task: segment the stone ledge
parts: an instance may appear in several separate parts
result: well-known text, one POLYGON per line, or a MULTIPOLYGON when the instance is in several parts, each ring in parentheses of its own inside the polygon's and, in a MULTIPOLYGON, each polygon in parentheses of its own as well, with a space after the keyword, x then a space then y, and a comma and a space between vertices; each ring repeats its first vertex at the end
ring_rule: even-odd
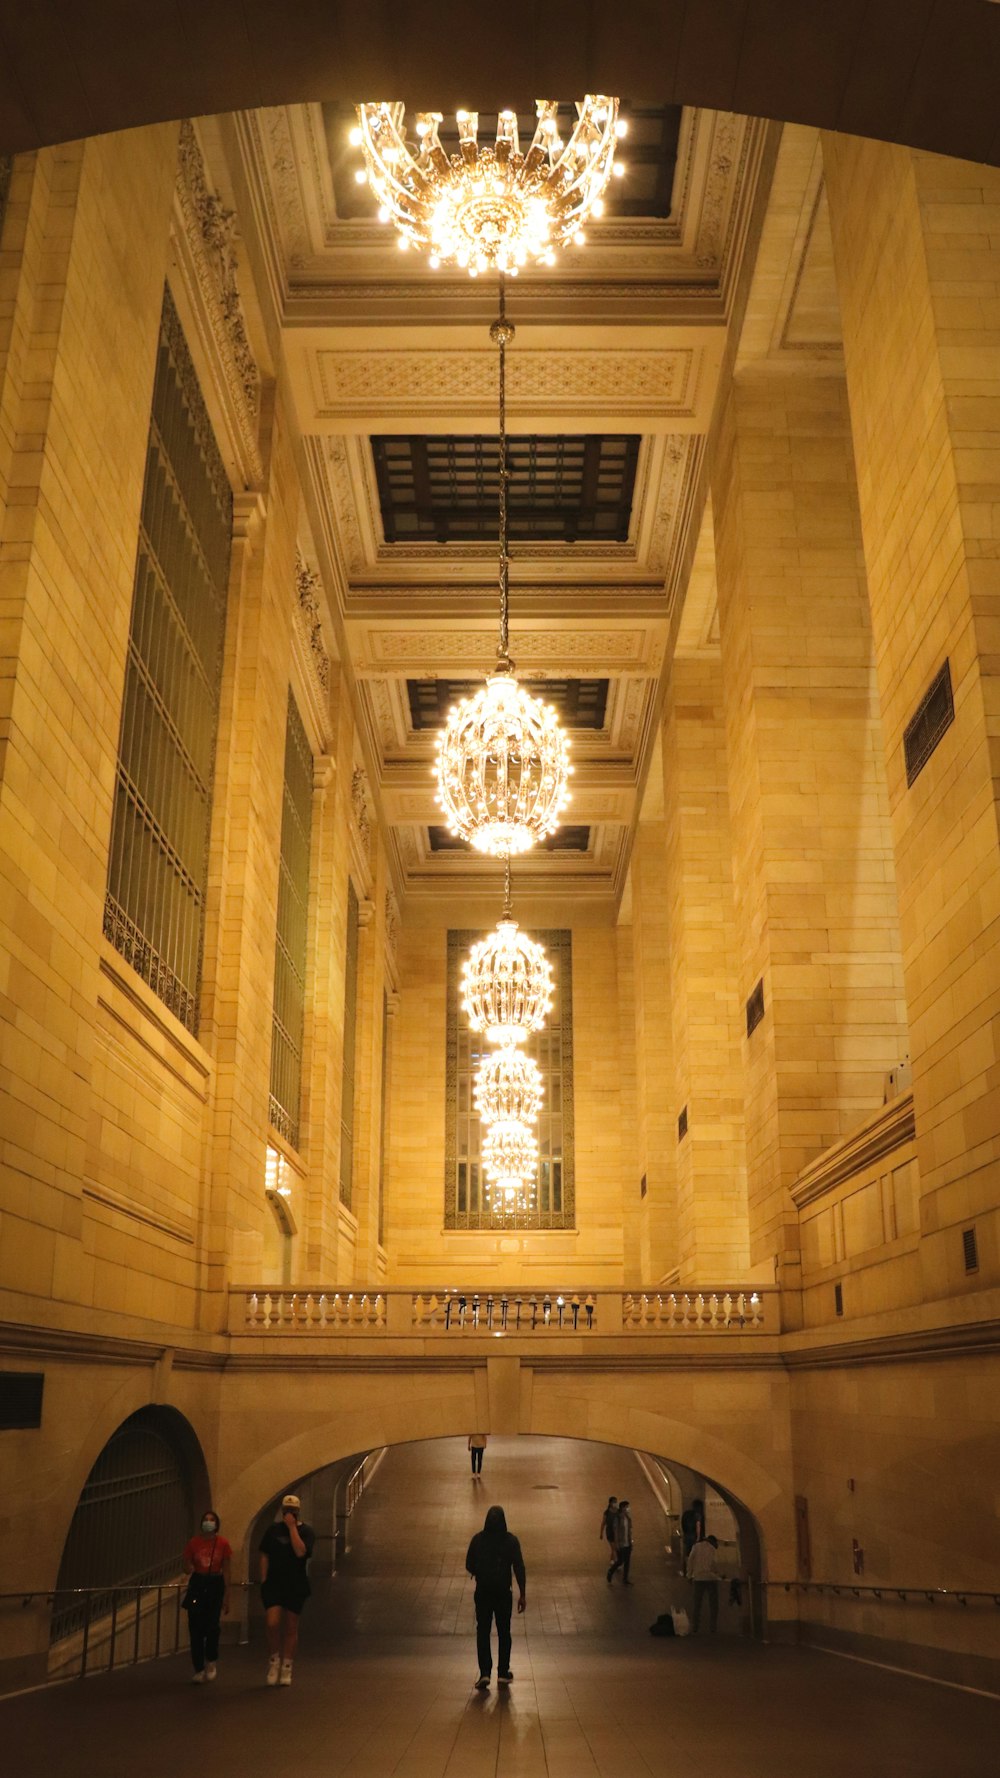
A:
POLYGON ((791 1189, 791 1197, 800 1210, 848 1179, 860 1173, 887 1154, 914 1138, 915 1124, 912 1093, 907 1093, 890 1102, 870 1117, 863 1127, 830 1148, 801 1173, 791 1189))

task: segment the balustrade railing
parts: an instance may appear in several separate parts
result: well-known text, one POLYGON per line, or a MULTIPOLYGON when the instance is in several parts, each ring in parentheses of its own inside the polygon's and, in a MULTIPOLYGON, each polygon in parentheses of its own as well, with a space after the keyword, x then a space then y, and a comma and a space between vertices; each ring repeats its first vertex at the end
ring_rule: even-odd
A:
POLYGON ((305 1287, 297 1289, 263 1286, 231 1290, 229 1328, 232 1333, 454 1336, 497 1333, 516 1336, 775 1333, 780 1330, 780 1296, 778 1290, 731 1286, 660 1290, 582 1289, 497 1289, 446 1287, 382 1290, 305 1287))

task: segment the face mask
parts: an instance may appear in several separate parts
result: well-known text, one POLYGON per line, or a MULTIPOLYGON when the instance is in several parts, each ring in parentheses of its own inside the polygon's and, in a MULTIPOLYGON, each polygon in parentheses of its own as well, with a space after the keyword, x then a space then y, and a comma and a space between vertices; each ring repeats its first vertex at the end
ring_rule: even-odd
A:
POLYGON ((202 1534, 206 1536, 212 1536, 217 1534, 218 1527, 214 1521, 210 1519, 203 1519, 201 1526, 202 1534))

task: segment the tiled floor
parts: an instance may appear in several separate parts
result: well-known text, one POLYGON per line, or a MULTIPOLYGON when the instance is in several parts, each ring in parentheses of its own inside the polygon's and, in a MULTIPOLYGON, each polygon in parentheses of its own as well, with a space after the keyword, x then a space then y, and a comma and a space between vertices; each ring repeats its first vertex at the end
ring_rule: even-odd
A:
POLYGON ((303 1647, 291 1691, 265 1689, 260 1636, 246 1649, 226 1651, 215 1686, 190 1688, 184 1661, 171 1660, 9 1701, 0 1706, 3 1767, 19 1778, 257 1778, 361 1778, 645 1778, 688 1773, 704 1778, 995 1778, 1000 1766, 1000 1704, 810 1651, 762 1647, 739 1640, 732 1616, 717 1639, 656 1641, 646 1627, 684 1583, 670 1579, 660 1550, 662 1521, 634 1460, 615 1450, 558 1440, 490 1442, 482 1483, 471 1482, 463 1442, 445 1441, 390 1451, 356 1517, 352 1552, 335 1582, 318 1582, 303 1625, 303 1647), (463 1575, 466 1543, 492 1502, 501 1501, 523 1543, 528 1567, 528 1613, 515 1626, 513 1687, 476 1695, 471 1590, 463 1575), (630 1493, 636 1524, 635 1587, 607 1586, 598 1530, 601 1508, 610 1491, 630 1493))

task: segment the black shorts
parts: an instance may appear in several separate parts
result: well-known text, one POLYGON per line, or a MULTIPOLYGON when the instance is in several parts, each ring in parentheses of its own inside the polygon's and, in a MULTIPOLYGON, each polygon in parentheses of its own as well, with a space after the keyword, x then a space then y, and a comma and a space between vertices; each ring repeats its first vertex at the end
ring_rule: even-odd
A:
POLYGON ((265 1611, 276 1607, 299 1616, 308 1596, 301 1593, 292 1594, 263 1582, 261 1589, 261 1596, 265 1611))

